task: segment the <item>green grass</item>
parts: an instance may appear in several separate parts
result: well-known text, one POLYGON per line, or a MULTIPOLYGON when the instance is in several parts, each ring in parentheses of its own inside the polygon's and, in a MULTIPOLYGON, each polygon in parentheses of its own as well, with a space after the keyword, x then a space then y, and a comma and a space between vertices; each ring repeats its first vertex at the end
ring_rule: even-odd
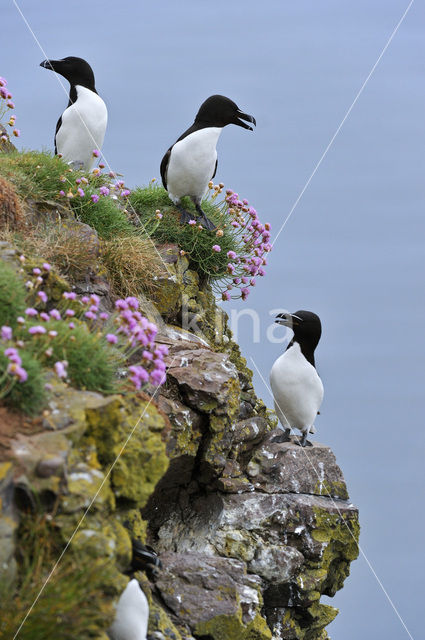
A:
POLYGON ((109 178, 103 175, 96 177, 90 175, 90 184, 81 184, 85 193, 84 197, 75 196, 69 200, 58 194, 62 189, 66 194, 71 186, 75 194, 77 186, 75 180, 82 177, 89 177, 89 174, 81 171, 71 171, 67 164, 57 157, 45 152, 28 151, 30 152, 17 152, 10 154, 0 154, 0 174, 10 181, 14 185, 19 196, 25 200, 33 200, 37 202, 56 201, 70 207, 74 212, 78 219, 94 228, 102 238, 109 239, 119 234, 125 234, 134 233, 135 229, 119 206, 117 202, 109 197, 100 197, 98 203, 93 203, 90 196, 97 192, 98 187, 110 182, 109 178), (61 181, 62 177, 66 177, 66 182, 61 181))
MULTIPOLYGON (((228 226, 224 226, 228 221, 221 208, 208 200, 203 200, 202 207, 208 217, 224 232, 220 238, 213 232, 204 229, 200 230, 187 224, 181 225, 179 221, 180 213, 171 202, 165 189, 154 184, 148 187, 135 189, 131 194, 129 200, 131 205, 137 213, 146 231, 158 244, 175 243, 187 254, 192 267, 197 270, 200 276, 215 279, 220 279, 226 274, 228 261, 227 252, 231 250, 240 253, 240 243, 228 226), (155 212, 158 208, 164 216, 159 222, 155 216, 155 212), (211 248, 215 245, 221 246, 221 252, 217 253, 211 248)), ((193 213, 193 220, 196 216, 196 210, 189 198, 182 198, 182 205, 188 212, 193 213)))
POLYGON ((110 197, 101 197, 97 203, 91 202, 90 195, 96 192, 85 185, 84 190, 86 195, 82 198, 78 197, 74 197, 70 202, 71 207, 79 220, 95 229, 101 238, 108 240, 120 235, 127 235, 136 233, 136 228, 130 222, 125 214, 110 197))
POLYGON ((112 347, 101 334, 95 331, 91 332, 86 324, 76 320, 74 329, 70 330, 66 321, 49 322, 49 330, 54 330, 59 333, 54 339, 50 339, 44 335, 36 338, 32 343, 41 351, 41 346, 52 347, 53 353, 49 361, 52 365, 59 360, 66 360, 68 364, 68 375, 71 385, 79 389, 95 391, 106 394, 117 392, 119 380, 116 375, 117 368, 122 361, 121 354, 112 347))
POLYGON ((98 637, 110 624, 113 618, 113 607, 105 608, 104 586, 113 574, 111 565, 103 560, 95 560, 83 557, 76 557, 71 548, 66 554, 38 599, 39 592, 61 552, 61 545, 57 542, 54 527, 40 514, 29 514, 23 516, 16 539, 19 570, 19 582, 16 589, 12 589, 6 585, 0 585, 0 638, 8 639, 13 638, 19 626, 34 603, 34 607, 19 632, 19 640, 87 640, 98 637))
MULTIPOLYGON (((20 349, 19 354, 22 360, 22 367, 28 372, 28 379, 24 382, 19 382, 16 377, 7 376, 7 385, 12 385, 6 396, 2 400, 5 405, 18 410, 30 416, 36 415, 41 411, 44 406, 46 401, 45 381, 45 374, 42 365, 38 360, 34 358, 30 351, 20 349)), ((2 351, 0 351, 0 378, 4 373, 10 361, 4 356, 2 351)))
POLYGON ((25 300, 27 293, 23 281, 12 267, 2 261, 0 263, 0 326, 5 325, 15 327, 17 323, 16 320, 17 316, 22 315, 26 307, 25 300))

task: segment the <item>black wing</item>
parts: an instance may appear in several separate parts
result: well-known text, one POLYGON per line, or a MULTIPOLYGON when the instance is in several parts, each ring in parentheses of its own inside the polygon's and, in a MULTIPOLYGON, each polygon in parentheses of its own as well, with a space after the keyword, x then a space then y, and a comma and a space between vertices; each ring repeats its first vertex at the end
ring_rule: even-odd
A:
POLYGON ((215 167, 214 172, 211 178, 211 180, 214 179, 215 176, 217 171, 218 161, 218 157, 215 164, 215 167))
POLYGON ((167 171, 172 147, 171 146, 165 154, 161 162, 160 169, 161 176, 163 185, 166 190, 167 188, 167 171))
POLYGON ((61 126, 62 122, 62 116, 60 116, 57 123, 55 132, 54 141, 55 151, 55 155, 57 155, 57 153, 56 136, 61 126))

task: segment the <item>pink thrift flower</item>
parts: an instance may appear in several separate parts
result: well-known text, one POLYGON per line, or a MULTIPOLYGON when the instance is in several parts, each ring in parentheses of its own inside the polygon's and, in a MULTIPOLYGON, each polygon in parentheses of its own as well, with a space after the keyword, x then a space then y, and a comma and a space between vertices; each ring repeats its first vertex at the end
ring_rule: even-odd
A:
POLYGON ((14 129, 13 131, 13 135, 16 137, 20 137, 20 130, 18 129, 14 129))
POLYGON ((11 109, 14 109, 15 108, 15 104, 11 101, 8 101, 7 103, 7 107, 11 109))
POLYGON ((77 294, 74 292, 64 292, 63 295, 64 298, 70 300, 74 300, 77 298, 77 294))
POLYGON ((68 325, 69 329, 71 329, 71 330, 75 328, 75 326, 74 322, 70 322, 68 325))
POLYGON ((228 251, 227 253, 227 257, 230 259, 235 259, 236 257, 236 253, 233 251, 228 251))
POLYGON ((245 288, 243 288, 241 289, 242 299, 245 300, 247 298, 250 292, 249 293, 249 289, 245 288))
POLYGON ((197 224, 196 222, 197 221, 192 219, 190 220, 189 220, 188 224, 191 226, 193 226, 197 224))
POLYGON ((68 317, 73 317, 75 315, 75 311, 71 309, 67 309, 65 312, 65 316, 68 317))
POLYGON ((92 311, 88 311, 84 314, 86 318, 93 320, 97 318, 97 314, 92 311))
POLYGON ((1 328, 1 339, 5 341, 11 340, 12 338, 12 328, 6 325, 3 325, 1 328))
POLYGON ((104 196, 110 195, 109 194, 110 192, 109 188, 105 186, 101 186, 99 190, 99 193, 104 196))
POLYGON ((107 320, 109 318, 109 314, 106 312, 102 312, 101 314, 100 312, 99 318, 103 320, 107 320))
POLYGON ((98 158, 100 155, 100 151, 98 149, 94 149, 92 153, 93 157, 94 157, 98 158))
POLYGON ((14 348, 9 348, 4 351, 4 353, 10 362, 15 364, 17 365, 21 365, 22 363, 21 359, 16 349, 14 348))
POLYGON ((221 247, 218 245, 213 245, 212 250, 215 252, 221 252, 221 247))
POLYGON ((48 298, 45 292, 43 291, 39 291, 37 295, 42 301, 42 302, 46 303, 48 299, 48 298))
POLYGON ((54 388, 53 387, 50 383, 46 383, 44 386, 44 387, 46 391, 50 391, 54 388))
POLYGON ((58 361, 54 364, 54 368, 56 375, 60 378, 66 378, 67 374, 67 370, 66 369, 67 365, 67 361, 58 361))
POLYGON ((90 298, 88 296, 84 296, 81 298, 81 302, 84 304, 88 304, 90 302, 90 298))
POLYGON ((80 197, 84 197, 85 195, 85 193, 83 189, 82 188, 78 188, 77 191, 80 197))
POLYGON ((50 316, 46 313, 45 312, 41 312, 40 315, 40 319, 46 322, 50 320, 50 316))
POLYGON ((222 293, 222 300, 226 301, 230 300, 231 296, 229 292, 230 291, 226 291, 222 293))
POLYGON ((92 194, 91 197, 91 199, 93 203, 97 203, 99 199, 99 196, 96 194, 92 194))
POLYGON ((32 272, 33 272, 34 275, 39 275, 41 274, 41 270, 38 268, 33 268, 32 272))
POLYGON ((14 375, 19 379, 17 380, 21 383, 25 382, 28 378, 28 374, 26 370, 19 365, 11 365, 9 366, 14 367, 14 372, 13 370, 12 375, 14 375))
POLYGON ((58 334, 58 332, 54 330, 52 330, 48 332, 49 337, 55 338, 58 334))
POLYGON ((117 336, 114 334, 108 333, 106 336, 106 340, 111 344, 116 344, 118 340, 117 336))
POLYGON ((125 300, 121 299, 120 299, 115 302, 115 308, 118 310, 127 310, 128 308, 128 304, 125 300))
POLYGON ((42 266, 45 271, 49 272, 51 269, 51 265, 49 263, 45 262, 42 266))
POLYGON ((61 319, 61 315, 59 311, 56 309, 52 309, 50 312, 50 317, 56 320, 60 320, 61 319))
POLYGON ((24 324, 25 322, 25 318, 21 316, 18 316, 17 318, 17 322, 20 324, 24 324))
POLYGON ((28 308, 25 310, 25 314, 31 317, 34 317, 38 315, 38 311, 36 309, 32 308, 28 308))
POLYGON ((31 335, 35 335, 39 334, 39 335, 47 333, 46 332, 46 330, 43 326, 39 325, 35 325, 37 326, 30 327, 28 331, 31 335))
POLYGON ((127 304, 130 308, 135 310, 138 309, 139 305, 139 303, 136 297, 127 297, 125 300, 127 304))

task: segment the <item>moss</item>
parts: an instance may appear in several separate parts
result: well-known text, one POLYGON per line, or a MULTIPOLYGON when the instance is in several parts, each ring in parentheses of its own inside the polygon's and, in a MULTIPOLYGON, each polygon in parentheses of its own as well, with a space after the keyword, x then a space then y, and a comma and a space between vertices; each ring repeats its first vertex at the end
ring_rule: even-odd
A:
POLYGON ((135 404, 134 397, 127 402, 118 396, 98 409, 87 409, 88 430, 86 435, 95 442, 101 463, 108 466, 115 462, 111 475, 112 486, 117 497, 133 501, 141 507, 146 503, 156 484, 168 468, 168 462, 161 433, 165 426, 164 420, 153 404, 145 402, 135 404))
POLYGON ((349 498, 346 485, 344 481, 336 480, 330 483, 325 481, 318 481, 313 491, 314 494, 318 495, 329 496, 345 500, 349 498))
POLYGON ((167 640, 183 640, 187 637, 185 633, 183 636, 170 619, 165 610, 154 601, 153 601, 151 596, 145 590, 149 603, 149 620, 148 627, 149 633, 153 633, 155 631, 162 633, 167 640))
POLYGON ((272 636, 271 632, 264 618, 258 612, 254 619, 245 626, 242 621, 241 611, 236 615, 222 615, 216 616, 205 622, 197 624, 194 630, 195 636, 210 636, 215 640, 250 640, 271 640, 272 636))
POLYGON ((358 544, 360 529, 356 512, 350 517, 330 513, 324 509, 314 508, 316 527, 312 532, 312 537, 325 545, 320 568, 326 572, 320 589, 322 593, 332 597, 343 585, 345 579, 349 574, 350 563, 357 558, 359 551, 358 544))
POLYGON ((22 280, 19 276, 14 268, 3 261, 0 261, 0 326, 4 325, 16 327, 17 323, 17 317, 23 314, 26 307, 25 299, 27 294, 22 280))
POLYGON ((147 541, 147 531, 148 523, 142 519, 141 514, 139 509, 131 508, 129 509, 124 509, 115 513, 117 517, 128 532, 131 539, 136 539, 144 543, 147 541))

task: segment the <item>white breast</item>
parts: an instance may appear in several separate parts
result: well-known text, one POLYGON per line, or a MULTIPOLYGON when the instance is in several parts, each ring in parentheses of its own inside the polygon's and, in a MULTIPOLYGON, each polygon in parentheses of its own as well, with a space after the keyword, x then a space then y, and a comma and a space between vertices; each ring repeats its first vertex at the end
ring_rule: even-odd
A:
POLYGON ((132 579, 127 586, 121 595, 116 608, 116 616, 112 626, 108 629, 108 634, 112 640, 146 640, 149 612, 148 602, 136 579, 132 579))
POLYGON ((103 143, 107 122, 107 111, 105 103, 99 95, 84 87, 76 85, 77 100, 63 112, 61 125, 56 135, 56 142, 57 152, 61 154, 66 162, 82 163, 84 169, 88 170, 92 167, 94 160, 92 153, 94 149, 101 149, 103 143))
POLYGON ((304 357, 298 343, 295 343, 275 361, 270 374, 270 382, 274 398, 276 413, 283 427, 295 428, 308 433, 313 425, 322 401, 324 392, 323 385, 317 371, 304 357))
POLYGON ((200 201, 207 191, 208 183, 211 179, 214 171, 217 158, 216 145, 222 129, 217 127, 207 127, 194 132, 175 144, 171 151, 167 172, 167 188, 171 199, 176 203, 182 196, 192 196, 200 201))

